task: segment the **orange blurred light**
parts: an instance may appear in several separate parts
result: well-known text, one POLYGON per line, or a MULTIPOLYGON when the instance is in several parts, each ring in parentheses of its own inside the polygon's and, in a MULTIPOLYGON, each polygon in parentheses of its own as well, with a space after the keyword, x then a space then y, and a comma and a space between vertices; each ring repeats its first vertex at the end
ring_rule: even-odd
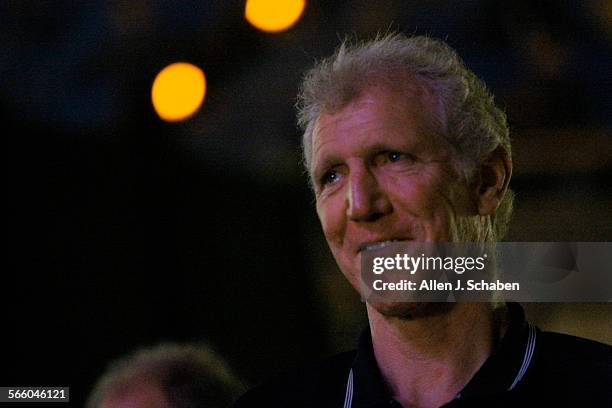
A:
POLYGON ((261 30, 267 32, 278 32, 286 30, 295 24, 302 14, 305 7, 305 0, 246 0, 245 17, 252 25, 261 30))
POLYGON ((204 73, 201 69, 194 65, 183 62, 178 62, 167 66, 159 72, 153 83, 151 93, 152 102, 155 110, 162 120, 171 122, 184 120, 190 117, 199 109, 203 102, 206 90, 206 81, 204 73))

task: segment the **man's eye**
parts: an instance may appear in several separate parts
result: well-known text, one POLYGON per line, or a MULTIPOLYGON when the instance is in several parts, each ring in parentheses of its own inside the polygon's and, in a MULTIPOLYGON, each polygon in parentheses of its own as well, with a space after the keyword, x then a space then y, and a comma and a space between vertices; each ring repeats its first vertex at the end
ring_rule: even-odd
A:
POLYGON ((404 152, 392 151, 382 151, 376 155, 372 164, 379 166, 383 166, 389 164, 398 163, 398 165, 410 165, 415 161, 414 157, 410 154, 404 152))
POLYGON ((396 162, 400 160, 406 156, 401 153, 397 152, 388 152, 387 155, 387 159, 391 162, 396 162))
POLYGON ((321 180, 323 185, 331 184, 332 183, 338 180, 339 176, 337 172, 335 171, 328 171, 322 176, 321 180))
POLYGON ((377 160, 379 164, 390 163, 403 162, 408 160, 412 161, 413 157, 409 154, 395 151, 386 151, 388 152, 383 152, 379 155, 377 160))

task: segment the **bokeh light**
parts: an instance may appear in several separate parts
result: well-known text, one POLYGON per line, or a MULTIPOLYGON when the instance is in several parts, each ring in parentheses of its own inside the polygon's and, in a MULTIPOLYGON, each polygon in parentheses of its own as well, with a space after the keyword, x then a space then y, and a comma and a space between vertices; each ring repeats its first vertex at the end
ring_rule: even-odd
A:
POLYGON ((155 110, 162 120, 173 122, 184 120, 192 116, 201 107, 206 91, 206 81, 204 73, 201 69, 194 65, 183 62, 178 62, 167 66, 159 72, 153 83, 151 93, 152 102, 155 110))
POLYGON ((295 24, 303 13, 305 6, 305 0, 246 0, 245 17, 252 25, 261 30, 267 32, 278 32, 286 30, 295 24))

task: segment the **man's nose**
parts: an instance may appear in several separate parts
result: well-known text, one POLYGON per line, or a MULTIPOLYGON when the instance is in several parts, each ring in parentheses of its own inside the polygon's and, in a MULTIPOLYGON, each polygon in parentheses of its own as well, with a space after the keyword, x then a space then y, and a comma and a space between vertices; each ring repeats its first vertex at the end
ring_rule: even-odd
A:
POLYGON ((391 204, 375 176, 367 169, 359 169, 352 172, 349 177, 349 187, 347 193, 347 216, 354 221, 374 221, 384 215, 391 211, 391 204))

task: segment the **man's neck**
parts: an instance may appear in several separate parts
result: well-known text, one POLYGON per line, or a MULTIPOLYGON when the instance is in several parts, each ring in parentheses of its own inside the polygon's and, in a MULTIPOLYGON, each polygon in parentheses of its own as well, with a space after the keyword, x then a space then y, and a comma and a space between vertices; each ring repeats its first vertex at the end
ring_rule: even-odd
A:
POLYGON ((368 315, 370 323, 374 353, 383 378, 392 396, 405 407, 437 407, 453 399, 465 386, 478 370, 491 353, 495 343, 494 333, 501 333, 506 324, 494 318, 493 307, 486 303, 458 303, 441 312, 409 319, 385 316, 368 304, 368 315))

